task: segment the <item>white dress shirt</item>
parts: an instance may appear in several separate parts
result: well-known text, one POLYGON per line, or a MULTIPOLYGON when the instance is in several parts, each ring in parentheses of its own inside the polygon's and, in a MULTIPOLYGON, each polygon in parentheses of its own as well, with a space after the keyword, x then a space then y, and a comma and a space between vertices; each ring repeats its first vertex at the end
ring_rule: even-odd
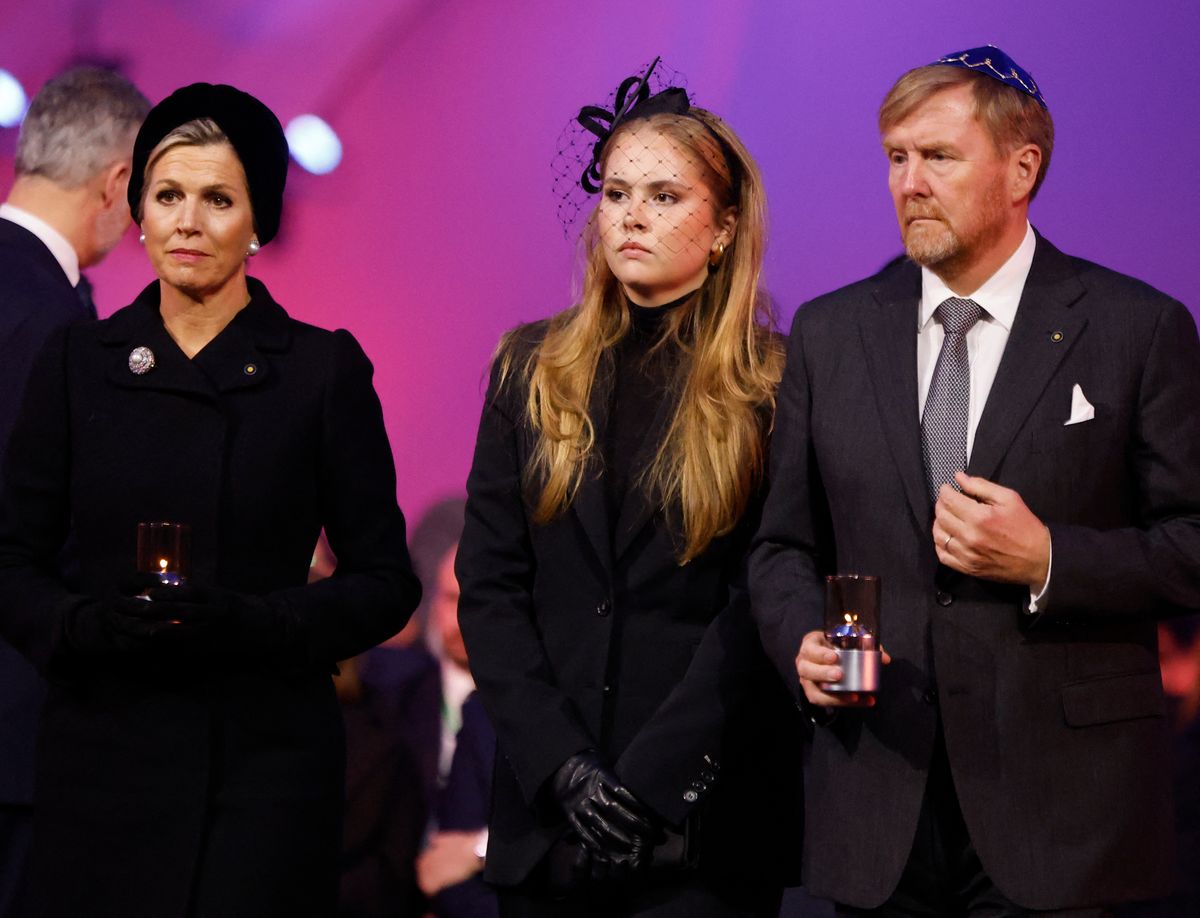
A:
POLYGON ((442 675, 442 720, 441 743, 439 751, 439 787, 444 785, 448 778, 457 742, 457 735, 462 723, 461 710, 467 698, 475 689, 475 684, 470 672, 444 657, 441 663, 442 675))
MULTIPOLYGON (((968 415, 967 458, 971 456, 976 430, 1003 354, 1034 255, 1037 239, 1029 223, 1022 242, 1006 262, 975 291, 961 297, 977 302, 984 311, 980 319, 967 333, 967 343, 970 372, 970 394, 968 415)), ((943 326, 934 317, 935 310, 947 297, 958 297, 935 273, 922 267, 922 296, 920 305, 917 350, 919 411, 922 416, 944 338, 943 326)))
POLYGON ((0 207, 0 218, 6 219, 24 228, 33 234, 44 244, 59 263, 72 286, 77 286, 80 279, 80 268, 77 254, 70 242, 56 229, 35 215, 4 202, 0 207))
MULTIPOLYGON (((1003 265, 974 292, 961 296, 979 304, 983 310, 981 317, 967 333, 967 343, 970 374, 970 390, 968 414, 967 457, 971 456, 976 430, 1002 358, 1034 256, 1037 241, 1032 226, 1027 223, 1026 234, 1016 250, 1003 265)), ((917 352, 919 415, 923 412, 944 338, 943 326, 934 317, 935 310, 946 298, 959 296, 928 268, 922 267, 922 294, 919 313, 917 352)), ((1030 614, 1038 611, 1038 602, 1045 594, 1050 582, 1051 550, 1046 580, 1036 594, 1030 590, 1030 614)))

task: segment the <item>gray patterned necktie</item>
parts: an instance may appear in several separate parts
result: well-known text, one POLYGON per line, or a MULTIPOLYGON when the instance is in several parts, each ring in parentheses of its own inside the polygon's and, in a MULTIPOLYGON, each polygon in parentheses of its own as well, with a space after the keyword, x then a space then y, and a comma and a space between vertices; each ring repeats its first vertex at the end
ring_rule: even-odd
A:
POLYGON ((982 307, 971 299, 949 297, 934 310, 942 323, 945 335, 926 401, 922 421, 922 449, 930 498, 935 502, 942 483, 954 483, 954 472, 965 469, 967 461, 967 441, 970 388, 970 372, 966 335, 983 313, 982 307))

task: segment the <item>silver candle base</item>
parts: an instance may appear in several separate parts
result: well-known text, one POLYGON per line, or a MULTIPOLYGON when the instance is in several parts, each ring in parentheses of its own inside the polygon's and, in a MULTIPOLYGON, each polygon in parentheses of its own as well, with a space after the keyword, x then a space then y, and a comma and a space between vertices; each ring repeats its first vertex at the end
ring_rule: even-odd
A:
POLYGON ((839 659, 838 665, 842 668, 843 676, 841 681, 825 685, 824 690, 830 693, 872 693, 878 691, 880 670, 882 663, 880 650, 858 650, 836 649, 839 659))

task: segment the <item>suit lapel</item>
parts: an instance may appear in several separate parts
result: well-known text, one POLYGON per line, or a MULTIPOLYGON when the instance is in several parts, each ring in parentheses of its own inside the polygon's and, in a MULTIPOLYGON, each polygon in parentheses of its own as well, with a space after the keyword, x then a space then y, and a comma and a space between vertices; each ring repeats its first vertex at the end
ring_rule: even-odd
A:
MULTIPOLYGON (((636 537, 653 516, 655 506, 636 481, 632 481, 614 520, 610 518, 603 468, 602 450, 611 409, 614 365, 611 351, 606 351, 602 356, 589 401, 589 413, 594 427, 596 450, 572 506, 599 558, 610 573, 614 564, 630 547, 636 537)), ((646 469, 652 461, 672 418, 678 400, 668 396, 661 401, 651 422, 647 428, 634 459, 633 469, 646 469)))
POLYGON ((1086 291, 1064 255, 1039 236, 1034 259, 996 376, 977 429, 968 470, 970 474, 992 479, 1007 450, 1044 391, 1050 379, 1086 326, 1086 318, 1070 308, 1086 291))
POLYGON ((881 274, 874 293, 875 304, 861 313, 859 329, 881 422, 890 453, 899 473, 905 492, 917 524, 923 527, 931 514, 920 444, 916 354, 921 278, 919 269, 910 262, 903 260, 881 274))
POLYGON ((601 356, 589 400, 589 412, 595 437, 593 453, 571 507, 606 571, 611 573, 613 567, 611 529, 602 469, 603 465, 601 446, 604 441, 612 394, 612 355, 607 351, 601 356))

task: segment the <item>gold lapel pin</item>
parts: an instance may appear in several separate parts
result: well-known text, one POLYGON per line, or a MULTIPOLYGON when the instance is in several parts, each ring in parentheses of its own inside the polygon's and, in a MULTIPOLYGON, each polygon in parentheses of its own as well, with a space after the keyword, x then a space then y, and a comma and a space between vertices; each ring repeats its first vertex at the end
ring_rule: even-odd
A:
POLYGON ((1054 331, 1050 336, 1051 340, 1056 343, 1061 342, 1064 337, 1063 333, 1060 331, 1054 331))

